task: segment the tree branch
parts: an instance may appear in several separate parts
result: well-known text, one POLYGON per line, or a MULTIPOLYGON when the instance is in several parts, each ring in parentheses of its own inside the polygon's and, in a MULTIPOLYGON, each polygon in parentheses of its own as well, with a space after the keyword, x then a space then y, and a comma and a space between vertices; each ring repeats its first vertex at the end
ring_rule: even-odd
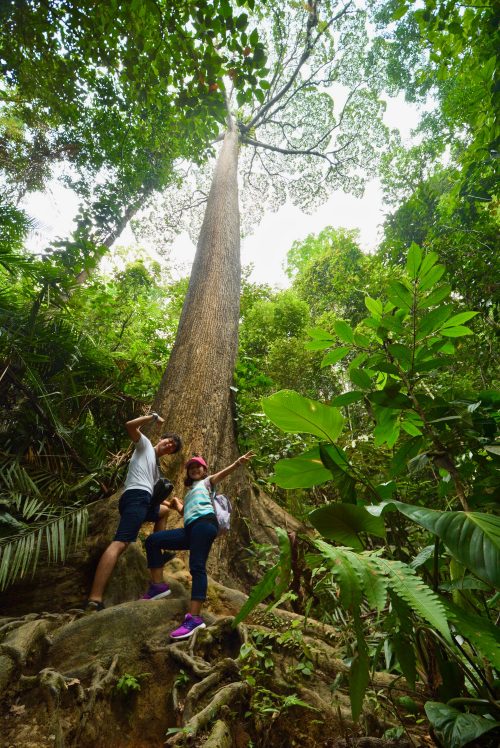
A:
POLYGON ((350 0, 339 13, 332 17, 323 29, 322 29, 313 40, 313 31, 317 24, 318 17, 317 12, 317 1, 312 4, 306 27, 305 42, 304 49, 295 69, 292 73, 288 81, 274 97, 269 100, 245 126, 246 131, 256 126, 264 117, 269 110, 291 89, 303 66, 310 56, 314 48, 318 41, 334 23, 337 20, 347 13, 348 9, 353 2, 350 0))

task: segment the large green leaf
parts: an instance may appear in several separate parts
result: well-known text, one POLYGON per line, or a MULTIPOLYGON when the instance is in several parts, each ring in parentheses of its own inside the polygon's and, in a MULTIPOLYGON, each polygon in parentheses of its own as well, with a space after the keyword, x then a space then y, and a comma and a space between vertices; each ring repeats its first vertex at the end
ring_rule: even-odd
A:
POLYGON ((472 741, 489 731, 500 726, 500 722, 473 714, 461 712, 455 708, 439 702, 426 702, 425 707, 426 714, 442 744, 448 748, 461 748, 472 741))
POLYGON ((335 541, 344 546, 348 546, 357 550, 363 550, 364 546, 359 537, 359 532, 367 532, 378 537, 385 538, 385 528, 382 518, 371 515, 364 507, 350 504, 329 504, 314 510, 309 515, 309 519, 315 528, 326 538, 335 541))
POLYGON ((344 419, 339 410, 321 403, 304 397, 292 390, 283 390, 263 399, 262 406, 265 413, 273 423, 286 432, 298 433, 303 432, 315 435, 330 441, 336 441, 342 430, 344 419))
POLYGON ((235 617, 233 624, 235 626, 245 619, 256 606, 264 600, 276 590, 276 584, 280 569, 278 564, 267 571, 259 584, 255 586, 247 600, 235 617))
POLYGON ((485 582, 496 587, 500 587, 500 518, 495 516, 477 512, 455 512, 447 511, 443 512, 411 505, 400 502, 391 502, 399 511, 421 526, 436 534, 443 542, 454 557, 485 582))
POLYGON ((336 320, 334 323, 334 328, 337 335, 343 342, 352 343, 354 342, 354 334, 352 328, 345 321, 341 320, 336 320))
POLYGON ((317 447, 293 458, 286 458, 279 461, 275 464, 275 473, 270 477, 270 481, 283 488, 306 488, 322 484, 332 479, 332 475, 330 471, 326 469, 320 457, 319 449, 317 447))
POLYGON ((343 358, 351 351, 351 347, 345 346, 334 349, 326 354, 322 360, 321 365, 321 369, 329 365, 333 365, 339 362, 343 358))
POLYGON ((320 444, 319 450, 320 456, 324 466, 332 473, 333 482, 338 489, 343 503, 356 504, 356 494, 355 492, 356 478, 354 471, 345 452, 337 445, 333 444, 320 444))
MULTIPOLYGON (((422 250, 416 243, 412 242, 408 251, 406 266, 407 273, 413 281, 418 277, 420 268, 422 261, 422 256, 423 254, 422 250)), ((430 267, 430 261, 436 257, 435 253, 431 253, 426 258, 427 263, 425 268, 422 268, 421 274, 424 274, 430 267)))
POLYGON ((278 539, 280 554, 278 563, 279 569, 279 576, 277 588, 275 592, 276 598, 279 598, 288 587, 290 578, 292 561, 292 557, 290 540, 287 533, 281 528, 277 527, 275 529, 278 539))
POLYGON ((350 391, 336 397, 331 401, 331 405, 335 407, 339 407, 348 405, 358 401, 362 400, 366 393, 359 391, 350 391))
POLYGON ((406 311, 411 309, 414 301, 413 295, 409 289, 402 283, 398 281, 394 281, 389 284, 387 292, 388 299, 397 307, 406 311))
POLYGON ((331 572, 338 584, 341 604, 351 612, 359 608, 364 590, 362 588, 362 581, 353 560, 357 556, 350 549, 344 548, 337 548, 318 538, 314 538, 313 542, 323 556, 325 562, 329 565, 331 572))
POLYGON ((500 631, 498 627, 483 616, 479 616, 462 609, 450 601, 444 603, 448 612, 448 616, 456 627, 459 633, 469 640, 474 647, 478 650, 480 654, 490 661, 495 668, 500 671, 500 631))

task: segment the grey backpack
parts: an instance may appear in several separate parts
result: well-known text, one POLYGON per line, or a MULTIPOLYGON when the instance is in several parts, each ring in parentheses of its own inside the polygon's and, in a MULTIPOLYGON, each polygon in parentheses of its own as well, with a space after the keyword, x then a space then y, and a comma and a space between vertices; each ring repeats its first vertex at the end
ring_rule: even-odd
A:
POLYGON ((230 531, 230 525, 232 509, 231 501, 225 495, 217 494, 215 488, 212 487, 208 479, 207 480, 207 485, 215 515, 218 523, 218 537, 230 531))
POLYGON ((229 498, 221 494, 216 494, 214 489, 211 495, 212 503, 217 521, 219 526, 218 535, 222 535, 230 531, 230 526, 232 507, 229 498))

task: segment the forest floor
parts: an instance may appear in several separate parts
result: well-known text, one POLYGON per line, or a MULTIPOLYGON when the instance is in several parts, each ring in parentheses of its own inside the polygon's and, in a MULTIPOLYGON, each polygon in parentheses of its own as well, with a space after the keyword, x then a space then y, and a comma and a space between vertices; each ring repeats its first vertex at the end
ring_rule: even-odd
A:
POLYGON ((164 600, 126 602, 89 615, 77 608, 64 612, 36 613, 0 618, 0 692, 3 698, 0 710, 1 748, 112 748, 192 745, 210 748, 286 748, 293 746, 336 748, 418 748, 435 745, 426 729, 421 698, 400 680, 384 673, 374 673, 362 716, 356 725, 352 720, 346 677, 348 666, 339 656, 336 644, 340 634, 334 628, 278 608, 268 613, 262 605, 242 625, 234 626, 234 617, 247 597, 242 593, 211 581, 205 615, 208 626, 187 641, 170 643, 167 632, 181 621, 188 605, 189 575, 179 566, 168 579, 174 594, 164 600), (415 706, 412 715, 400 706, 409 697, 415 706))

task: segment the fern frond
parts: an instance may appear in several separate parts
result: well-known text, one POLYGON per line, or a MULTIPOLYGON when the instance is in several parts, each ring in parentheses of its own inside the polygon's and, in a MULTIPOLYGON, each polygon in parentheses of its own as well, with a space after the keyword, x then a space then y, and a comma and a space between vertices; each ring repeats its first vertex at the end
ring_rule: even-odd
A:
POLYGON ((440 598, 427 586, 411 567, 398 561, 385 559, 381 557, 372 555, 369 562, 386 577, 389 585, 393 592, 400 597, 420 616, 431 624, 450 644, 452 642, 445 610, 440 598))
POLYGON ((354 554, 348 549, 341 547, 335 547, 316 537, 313 541, 314 545, 322 552, 323 556, 322 562, 327 561, 330 571, 338 582, 341 602, 348 609, 359 608, 361 602, 363 591, 361 581, 356 570, 356 561, 353 561, 354 554))

